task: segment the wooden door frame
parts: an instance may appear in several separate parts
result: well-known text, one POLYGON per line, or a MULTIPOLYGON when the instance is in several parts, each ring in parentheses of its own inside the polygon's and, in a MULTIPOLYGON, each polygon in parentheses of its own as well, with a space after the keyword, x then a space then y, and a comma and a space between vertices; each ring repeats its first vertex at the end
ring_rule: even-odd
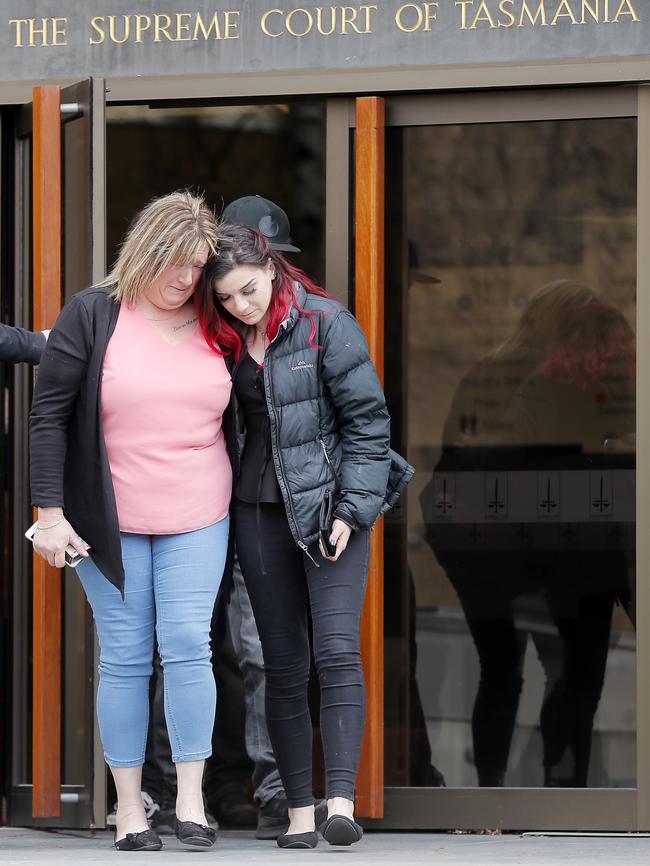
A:
MULTIPOLYGON (((384 104, 383 97, 356 98, 355 166, 355 313, 368 341, 370 355, 383 385, 384 363, 384 104)), ((357 811, 360 817, 381 818, 384 812, 384 582, 383 519, 379 519, 371 531, 369 573, 361 632, 362 655, 366 687, 366 721, 357 784, 357 811)))
MULTIPOLYGON (((33 553, 33 643, 32 815, 37 818, 61 817, 61 661, 62 639, 61 628, 62 570, 51 566, 42 558, 33 553)), ((52 327, 61 309, 62 254, 61 249, 62 211, 61 95, 59 86, 36 86, 33 92, 33 285, 34 329, 41 330, 52 327)))

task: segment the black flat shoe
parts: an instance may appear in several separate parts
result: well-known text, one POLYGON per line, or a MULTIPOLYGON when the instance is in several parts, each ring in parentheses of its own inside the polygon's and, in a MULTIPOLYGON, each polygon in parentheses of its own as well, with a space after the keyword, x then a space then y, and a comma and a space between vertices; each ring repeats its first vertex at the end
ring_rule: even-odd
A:
POLYGON ((124 851, 154 851, 159 850, 163 847, 161 839, 155 831, 150 829, 136 833, 127 833, 125 837, 115 841, 114 846, 117 850, 124 851))
POLYGON ((363 829, 354 821, 346 816, 340 815, 333 815, 324 822, 320 828, 321 836, 331 845, 348 846, 361 840, 363 833, 363 829))
POLYGON ((178 840, 184 844, 199 847, 208 848, 213 846, 216 840, 217 835, 215 830, 208 826, 189 821, 182 822, 176 819, 174 825, 174 832, 178 840))
POLYGON ((277 838, 277 845, 282 848, 307 849, 312 849, 316 847, 318 843, 318 834, 314 831, 296 834, 283 834, 277 838))

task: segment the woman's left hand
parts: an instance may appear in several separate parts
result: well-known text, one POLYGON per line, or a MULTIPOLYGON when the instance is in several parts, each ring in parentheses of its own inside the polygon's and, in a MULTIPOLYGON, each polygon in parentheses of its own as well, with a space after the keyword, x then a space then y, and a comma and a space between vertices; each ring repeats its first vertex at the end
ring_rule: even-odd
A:
POLYGON ((336 561, 347 547, 348 542, 352 529, 345 522, 339 519, 334 519, 330 536, 331 543, 336 544, 336 553, 332 556, 327 555, 321 546, 321 552, 325 558, 332 561, 336 561))

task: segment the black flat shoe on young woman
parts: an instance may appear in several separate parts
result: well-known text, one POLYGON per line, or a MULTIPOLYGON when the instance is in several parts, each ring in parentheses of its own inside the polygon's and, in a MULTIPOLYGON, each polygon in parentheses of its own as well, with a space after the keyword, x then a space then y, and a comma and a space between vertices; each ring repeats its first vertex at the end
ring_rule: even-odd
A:
POLYGON ((124 851, 152 851, 159 850, 163 847, 161 839, 155 831, 150 829, 136 833, 127 833, 125 837, 115 841, 114 846, 117 850, 124 851))
POLYGON ((318 834, 314 831, 295 834, 283 834, 277 838, 277 845, 282 848, 305 849, 312 849, 316 847, 318 843, 318 834))
POLYGON ((177 818, 174 825, 174 831, 177 839, 184 844, 206 848, 213 846, 216 840, 217 835, 215 830, 208 826, 189 821, 180 822, 177 818))
POLYGON ((340 815, 333 815, 324 822, 319 828, 322 836, 330 845, 348 846, 361 840, 363 833, 363 829, 354 821, 346 816, 340 815))

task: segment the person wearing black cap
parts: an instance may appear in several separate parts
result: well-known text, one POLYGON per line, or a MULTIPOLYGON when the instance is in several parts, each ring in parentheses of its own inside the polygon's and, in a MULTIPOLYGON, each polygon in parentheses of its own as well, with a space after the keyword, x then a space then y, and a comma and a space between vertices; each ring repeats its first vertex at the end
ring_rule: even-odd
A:
MULTIPOLYGON (((238 665, 242 675, 245 707, 245 737, 246 751, 253 764, 254 797, 259 806, 255 836, 259 839, 273 840, 287 831, 289 824, 287 799, 277 767, 266 724, 264 663, 260 641, 248 594, 237 559, 235 559, 232 588, 227 610, 227 626, 238 665)), ((229 812, 234 812, 232 820, 241 820, 245 814, 244 794, 237 795, 235 788, 241 788, 241 769, 224 763, 224 755, 233 752, 220 740, 225 734, 230 744, 228 718, 222 726, 218 707, 218 724, 215 730, 214 758, 207 765, 205 784, 206 796, 212 812, 223 824, 230 820, 229 812)), ((266 237, 271 248, 284 252, 300 252, 300 248, 291 242, 290 223, 285 211, 273 201, 258 195, 250 195, 234 200, 223 210, 222 219, 256 229, 266 237)), ((222 695, 229 686, 230 664, 221 654, 219 673, 222 695)), ((221 705, 221 712, 232 715, 225 699, 221 705)), ((223 653, 230 651, 226 642, 223 653)))
POLYGON ((274 202, 259 195, 250 195, 235 200, 226 207, 221 215, 223 220, 240 224, 257 230, 267 239, 271 248, 283 252, 298 252, 302 251, 291 242, 289 220, 285 211, 274 202))

